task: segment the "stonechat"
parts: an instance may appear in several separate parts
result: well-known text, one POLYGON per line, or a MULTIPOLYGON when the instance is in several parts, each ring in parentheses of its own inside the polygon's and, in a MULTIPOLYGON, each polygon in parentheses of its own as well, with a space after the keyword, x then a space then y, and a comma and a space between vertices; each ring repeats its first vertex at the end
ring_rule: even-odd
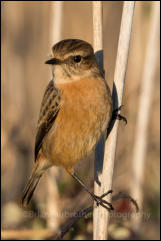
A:
POLYGON ((53 78, 49 83, 44 94, 41 106, 38 123, 35 144, 35 164, 30 178, 24 191, 22 199, 22 204, 27 205, 30 200, 35 189, 43 173, 51 166, 58 166, 62 167, 79 182, 92 197, 96 201, 97 205, 101 205, 110 210, 112 209, 112 205, 100 197, 89 191, 87 187, 78 177, 74 171, 74 165, 79 161, 85 159, 93 150, 108 127, 112 117, 113 107, 111 93, 103 74, 97 63, 93 48, 90 44, 82 40, 76 39, 66 39, 55 44, 52 49, 52 58, 44 63, 52 65, 53 78))

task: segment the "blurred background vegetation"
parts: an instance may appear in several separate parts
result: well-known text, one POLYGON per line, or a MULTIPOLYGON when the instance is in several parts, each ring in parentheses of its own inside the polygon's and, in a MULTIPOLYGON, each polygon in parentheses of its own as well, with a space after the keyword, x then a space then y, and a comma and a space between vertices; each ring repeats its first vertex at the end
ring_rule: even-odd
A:
MULTIPOLYGON (((2 89, 1 93, 2 109, 2 220, 2 230, 44 229, 48 227, 48 219, 50 214, 47 212, 46 201, 48 193, 46 181, 47 173, 42 178, 35 192, 29 208, 25 210, 19 205, 19 198, 30 174, 34 159, 34 142, 36 127, 41 101, 45 88, 51 77, 51 69, 43 63, 48 59, 51 52, 50 34, 52 14, 51 9, 52 1, 2 1, 2 75, 2 89)), ((123 102, 124 106, 122 113, 127 118, 128 122, 126 126, 121 121, 119 129, 113 186, 114 193, 121 191, 130 192, 131 165, 135 131, 141 80, 148 33, 151 10, 151 1, 136 1, 131 41, 123 102)), ((110 239, 160 239, 160 218, 159 214, 160 204, 160 160, 160 83, 159 40, 157 42, 158 58, 154 82, 148 132, 148 144, 146 156, 143 189, 144 204, 143 211, 151 217, 143 217, 142 228, 138 234, 134 232, 132 227, 128 226, 129 218, 111 218, 110 239)), ((58 215, 54 217, 57 224, 56 234, 58 229, 65 221, 69 214, 89 206, 93 202, 82 189, 70 176, 61 169, 56 177, 58 192, 58 196, 53 202, 57 202, 58 210, 58 215)), ((122 1, 106 1, 103 3, 104 9, 104 59, 106 78, 112 90, 113 80, 122 11, 122 1)), ((62 39, 69 38, 79 38, 87 41, 92 44, 93 39, 92 26, 92 2, 66 1, 63 5, 62 39)), ((88 218, 80 220, 66 236, 65 239, 92 239, 92 214, 88 218)), ((78 173, 92 190, 93 186, 93 161, 91 157, 76 168, 78 173)), ((113 204, 117 211, 126 207, 126 203, 120 201, 113 204)))

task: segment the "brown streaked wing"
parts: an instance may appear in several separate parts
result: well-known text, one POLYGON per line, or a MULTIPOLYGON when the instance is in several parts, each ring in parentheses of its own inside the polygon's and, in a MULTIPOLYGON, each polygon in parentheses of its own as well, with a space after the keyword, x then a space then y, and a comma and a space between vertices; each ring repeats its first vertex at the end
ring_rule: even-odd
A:
POLYGON ((61 99, 60 92, 55 88, 53 80, 51 80, 48 85, 45 91, 42 102, 40 110, 39 118, 38 122, 36 138, 35 143, 35 162, 37 158, 37 156, 42 145, 43 140, 45 136, 48 132, 54 123, 55 120, 60 109, 60 101, 61 99))

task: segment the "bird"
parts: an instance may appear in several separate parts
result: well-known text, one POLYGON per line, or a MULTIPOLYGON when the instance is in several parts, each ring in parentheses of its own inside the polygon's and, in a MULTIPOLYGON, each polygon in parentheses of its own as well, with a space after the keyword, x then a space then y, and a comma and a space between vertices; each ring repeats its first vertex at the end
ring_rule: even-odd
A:
POLYGON ((88 192, 97 204, 102 206, 109 210, 113 209, 112 204, 103 199, 104 196, 112 192, 112 190, 107 191, 107 193, 101 196, 96 196, 75 173, 74 168, 77 163, 84 160, 95 148, 97 144, 107 129, 111 120, 113 111, 113 103, 110 89, 104 77, 104 75, 97 62, 92 45, 83 40, 77 39, 64 39, 57 43, 52 48, 52 57, 44 63, 52 66, 52 79, 47 86, 42 101, 37 126, 37 131, 35 141, 35 163, 30 177, 22 196, 22 205, 27 206, 40 179, 47 169, 56 166, 64 168, 75 180, 79 182, 84 189, 88 192))

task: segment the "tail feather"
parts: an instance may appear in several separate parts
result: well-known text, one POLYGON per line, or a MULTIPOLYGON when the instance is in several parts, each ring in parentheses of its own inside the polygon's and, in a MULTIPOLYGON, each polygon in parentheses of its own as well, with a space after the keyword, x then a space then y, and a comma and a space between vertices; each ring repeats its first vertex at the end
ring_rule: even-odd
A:
POLYGON ((40 175, 38 172, 38 165, 36 165, 33 170, 30 178, 29 179, 29 180, 23 192, 22 199, 22 204, 25 206, 27 206, 32 196, 39 181, 42 175, 42 172, 40 175))

